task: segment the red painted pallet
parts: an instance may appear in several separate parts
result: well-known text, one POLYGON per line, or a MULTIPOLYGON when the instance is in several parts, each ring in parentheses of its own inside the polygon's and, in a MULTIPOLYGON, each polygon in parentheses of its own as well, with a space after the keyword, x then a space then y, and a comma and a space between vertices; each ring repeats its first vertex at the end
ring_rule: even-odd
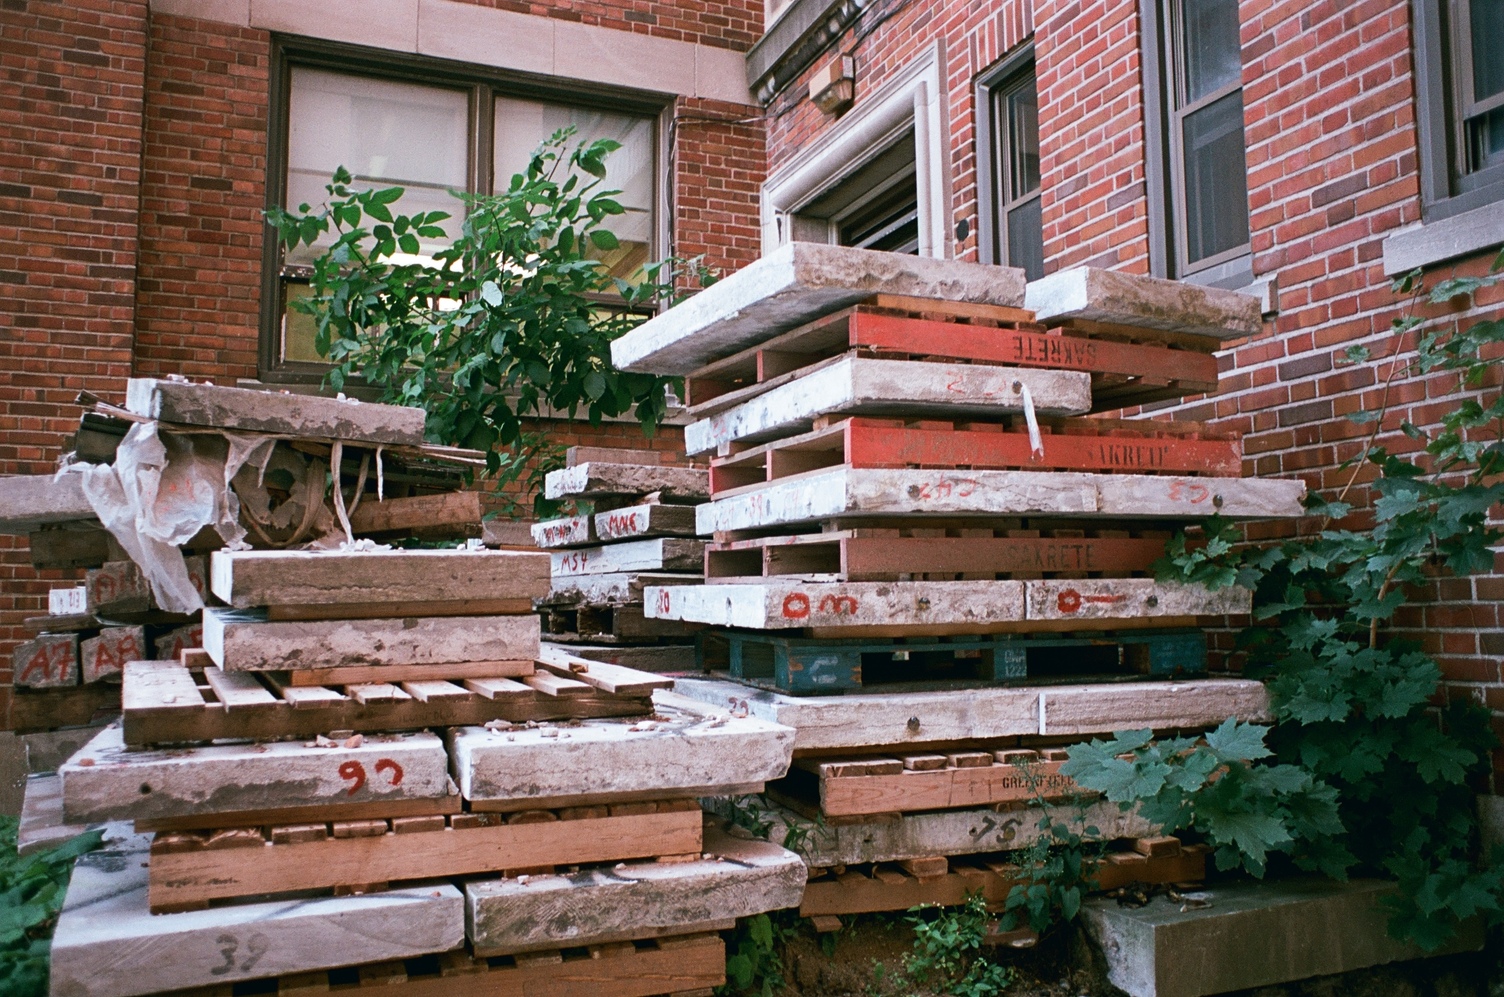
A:
POLYGON ((853 351, 869 356, 903 358, 937 358, 958 361, 1091 372, 1094 404, 1099 410, 1217 390, 1218 369, 1215 356, 1165 341, 1165 335, 1149 330, 1067 324, 1051 329, 1033 321, 1032 313, 1017 309, 998 309, 958 322, 960 316, 916 317, 912 308, 879 296, 874 302, 845 309, 700 369, 685 379, 690 414, 702 418, 808 372, 811 367, 853 351))
POLYGON ((1020 419, 1010 425, 851 417, 803 434, 751 447, 712 459, 710 486, 714 496, 811 470, 843 465, 856 468, 1021 469, 1235 477, 1241 474, 1242 444, 1237 434, 1211 430, 1202 424, 1090 419, 1041 420, 1042 452, 1035 454, 1020 419))
POLYGON ((820 580, 870 581, 899 579, 959 579, 1069 577, 1119 577, 1146 573, 1164 553, 1170 532, 1151 530, 1114 530, 1080 527, 1049 530, 990 528, 984 526, 951 530, 919 527, 844 529, 815 534, 727 540, 706 546, 705 578, 720 581, 794 575, 820 580))

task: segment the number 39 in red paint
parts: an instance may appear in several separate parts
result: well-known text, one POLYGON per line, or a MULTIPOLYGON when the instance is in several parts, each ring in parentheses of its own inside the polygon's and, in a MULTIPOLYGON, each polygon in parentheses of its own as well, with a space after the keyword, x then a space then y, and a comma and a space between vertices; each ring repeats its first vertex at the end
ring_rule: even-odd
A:
MULTIPOLYGON (((367 776, 364 766, 359 761, 347 760, 339 766, 338 773, 341 778, 352 783, 346 795, 354 795, 366 784, 367 776)), ((389 758, 381 758, 375 764, 374 769, 378 775, 386 772, 390 772, 389 785, 394 787, 401 784, 404 774, 403 770, 399 763, 389 758)))

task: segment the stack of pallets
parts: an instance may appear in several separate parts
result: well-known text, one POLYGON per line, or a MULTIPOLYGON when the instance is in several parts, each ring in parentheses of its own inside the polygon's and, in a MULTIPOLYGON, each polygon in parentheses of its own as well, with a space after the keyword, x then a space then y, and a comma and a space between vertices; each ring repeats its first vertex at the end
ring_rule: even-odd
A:
POLYGON ((557 974, 564 994, 642 995, 703 990, 723 981, 724 947, 714 933, 742 916, 797 904, 807 875, 800 859, 775 845, 738 838, 702 813, 696 797, 758 791, 788 770, 792 731, 674 695, 668 678, 578 657, 540 641, 532 601, 548 591, 549 559, 544 553, 476 550, 218 551, 210 564, 210 590, 224 605, 205 610, 205 648, 178 662, 131 662, 125 671, 123 723, 108 727, 61 769, 63 819, 69 822, 133 821, 132 832, 80 863, 53 942, 53 976, 80 994, 112 997, 276 977, 280 988, 378 981, 416 993, 481 994, 557 974))
MULTIPOLYGON (((1267 708, 1262 688, 1250 681, 1205 679, 1204 618, 1248 612, 1251 594, 1155 580, 1151 568, 1181 525, 1216 512, 1231 518, 1299 516, 1304 486, 1298 482, 1241 478, 1238 436, 1205 426, 1092 417, 1119 407, 1212 391, 1220 343, 1258 331, 1260 316, 1251 297, 1150 279, 1078 269, 1031 284, 1004 267, 911 260, 837 247, 790 245, 614 343, 617 364, 625 369, 686 376, 689 412, 699 419, 685 429, 689 453, 710 455, 712 500, 698 510, 697 529, 710 540, 700 586, 650 587, 644 592, 648 617, 708 624, 702 663, 721 677, 681 681, 680 690, 713 703, 744 703, 753 714, 795 727, 797 761, 770 793, 769 813, 790 823, 822 821, 799 836, 813 870, 826 870, 831 894, 848 900, 814 901, 827 879, 812 881, 805 913, 902 908, 924 899, 953 903, 958 881, 945 869, 985 864, 999 884, 1008 879, 1005 839, 976 831, 1000 813, 1077 794, 1060 782, 1052 751, 1082 736, 1124 728, 1195 729, 1267 708)), ((1142 878, 1194 879, 1200 852, 1159 844, 1151 860, 1117 859, 1142 878)))
POLYGON ((703 580, 704 542, 695 538, 695 510, 709 495, 706 469, 660 464, 658 451, 576 447, 567 450, 566 467, 545 476, 545 497, 590 507, 576 515, 532 524, 535 544, 552 552, 553 578, 550 593, 538 603, 549 640, 572 645, 581 656, 658 671, 675 671, 695 668, 694 624, 647 618, 641 598, 645 586, 690 584, 703 580))

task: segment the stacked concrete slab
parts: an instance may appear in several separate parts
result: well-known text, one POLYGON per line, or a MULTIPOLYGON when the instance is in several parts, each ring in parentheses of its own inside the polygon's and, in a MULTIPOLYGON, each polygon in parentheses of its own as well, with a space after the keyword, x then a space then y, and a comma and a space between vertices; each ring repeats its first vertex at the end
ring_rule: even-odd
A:
POLYGON ((700 627, 682 622, 646 618, 641 594, 646 586, 692 584, 703 580, 704 542, 696 538, 695 509, 709 497, 706 469, 660 464, 658 451, 578 447, 568 449, 565 467, 546 475, 545 497, 574 504, 577 514, 532 524, 532 537, 537 546, 551 551, 553 572, 550 593, 538 602, 549 640, 573 645, 581 656, 659 671, 676 671, 695 667, 694 634, 700 627))
MULTIPOLYGON (((1250 593, 1157 581, 1150 570, 1175 529, 1216 512, 1233 519, 1300 515, 1301 482, 1243 479, 1240 439, 1206 426, 1092 417, 1128 405, 1215 390, 1217 347, 1259 329, 1258 303, 1243 295, 1091 270, 1069 271, 1026 286, 1019 271, 794 243, 618 339, 612 355, 624 369, 685 376, 688 408, 687 451, 709 458, 711 500, 697 510, 698 533, 707 540, 704 584, 646 587, 647 617, 710 625, 702 664, 718 676, 680 681, 679 692, 795 728, 795 766, 762 803, 775 822, 803 826, 813 876, 802 909, 812 917, 953 901, 971 884, 999 902, 1011 878, 1004 854, 1043 806, 1068 816, 1080 791, 1059 773, 1059 745, 1121 728, 1198 729, 1233 716, 1262 717, 1267 701, 1258 683, 1205 679, 1202 619, 1248 612, 1250 593), (1012 838, 976 830, 1007 824, 1012 838)), ((1205 855, 1174 841, 1145 841, 1101 877, 1198 879, 1205 855)))

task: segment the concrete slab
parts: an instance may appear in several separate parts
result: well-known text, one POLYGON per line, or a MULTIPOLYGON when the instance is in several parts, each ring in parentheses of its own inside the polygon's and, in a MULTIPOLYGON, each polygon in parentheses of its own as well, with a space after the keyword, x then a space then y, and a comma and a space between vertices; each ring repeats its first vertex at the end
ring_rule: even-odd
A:
MULTIPOLYGON (((1101 840, 1152 835, 1158 831, 1134 812, 1123 812, 1117 804, 1099 800, 1087 804, 1001 809, 990 807, 903 814, 865 822, 817 823, 765 798, 756 804, 758 819, 772 823, 767 837, 772 841, 796 841, 795 849, 808 865, 817 867, 996 852, 1028 847, 1041 837, 1040 822, 1047 813, 1053 821, 1063 821, 1082 834, 1094 826, 1101 840)), ((713 812, 729 817, 730 802, 721 798, 707 804, 713 812)))
POLYGON ((612 342, 613 362, 623 370, 685 375, 711 362, 878 293, 1015 307, 1024 304, 1024 272, 1016 269, 819 244, 794 242, 783 246, 612 342))
POLYGON ((1082 909, 1083 926, 1106 956, 1109 981, 1133 997, 1201 997, 1336 973, 1430 955, 1476 950, 1483 945, 1482 921, 1471 922, 1443 952, 1430 953, 1388 937, 1388 914, 1378 903, 1397 888, 1392 882, 1358 879, 1344 884, 1321 879, 1296 879, 1213 887, 1192 894, 1210 902, 1204 909, 1182 910, 1182 904, 1160 896, 1141 908, 1119 906, 1113 899, 1089 899, 1082 909))
POLYGON ((82 474, 71 473, 59 476, 47 475, 18 475, 0 476, 0 534, 26 535, 43 525, 83 520, 90 521, 97 519, 94 510, 82 491, 82 474))
POLYGON ((65 822, 63 816, 61 779, 55 774, 31 774, 24 783, 25 797, 20 813, 20 819, 17 831, 17 853, 22 856, 49 849, 93 828, 104 826, 102 822, 71 824, 65 822))
POLYGON ((501 550, 267 551, 214 551, 210 569, 212 592, 235 608, 280 605, 326 605, 536 598, 548 592, 549 562, 546 554, 501 550))
POLYGON ((541 726, 533 729, 510 731, 468 727, 450 729, 447 736, 456 780, 464 797, 496 810, 498 804, 514 804, 513 809, 568 805, 579 797, 666 798, 717 794, 717 788, 758 785, 785 775, 792 757, 794 733, 786 727, 756 718, 732 718, 701 703, 661 691, 655 694, 655 720, 587 720, 565 727, 541 726))
POLYGON ((545 478, 545 497, 550 499, 659 494, 665 498, 685 500, 703 500, 709 497, 709 471, 701 468, 671 467, 592 461, 549 472, 545 478))
POLYGON ((856 469, 840 467, 790 476, 701 505, 696 510, 699 534, 804 523, 844 516, 1010 516, 1040 514, 1056 516, 1131 519, 1154 518, 1199 519, 1216 512, 1228 518, 1293 518, 1303 515, 1304 482, 1296 480, 1244 478, 1183 478, 1153 475, 997 470, 950 471, 905 469, 856 469))
POLYGON ((798 906, 804 891, 806 867, 797 855, 768 841, 748 840, 711 823, 705 828, 703 860, 677 863, 632 862, 565 875, 474 881, 465 884, 467 934, 478 957, 588 945, 692 932, 707 924, 798 906))
POLYGON ((51 947, 51 993, 56 997, 127 997, 193 987, 225 987, 243 980, 274 977, 339 966, 396 960, 457 949, 464 943, 464 898, 452 884, 437 882, 363 895, 227 905, 201 911, 156 915, 148 912, 147 862, 150 836, 127 834, 121 829, 104 848, 81 857, 75 867, 51 947))
POLYGON ((552 554, 552 575, 555 580, 563 576, 612 574, 648 571, 703 571, 705 541, 682 538, 651 538, 563 551, 552 554))
POLYGON ((462 662, 507 661, 532 661, 539 651, 539 618, 535 615, 400 617, 382 619, 268 622, 262 612, 207 607, 203 619, 203 646, 213 660, 227 671, 295 670, 363 666, 434 665, 462 662))
POLYGON ((645 588, 651 586, 672 586, 702 582, 701 573, 641 572, 626 572, 605 574, 561 576, 553 579, 547 598, 539 602, 555 605, 617 606, 642 603, 645 588))
POLYGON ((1262 327, 1261 307, 1256 297, 1238 292, 1143 275, 1078 266, 1028 283, 1025 294, 1025 307, 1035 312, 1039 322, 1072 318, 1207 337, 1217 341, 1242 338, 1258 333, 1262 327))
POLYGON ((288 393, 165 380, 132 378, 127 383, 126 408, 133 413, 168 422, 314 438, 415 446, 422 444, 426 413, 420 408, 360 402, 355 399, 288 393))
POLYGON ((989 627, 1028 621, 1045 622, 1143 620, 1246 614, 1251 611, 1252 592, 1235 586, 1219 589, 1140 578, 1115 579, 838 582, 810 582, 772 578, 758 582, 644 588, 644 615, 649 618, 764 630, 862 626, 950 626, 989 627))
POLYGON ((107 727, 58 770, 63 782, 65 819, 71 822, 156 818, 314 806, 332 803, 385 802, 446 798, 449 794, 448 761, 441 739, 430 733, 364 736, 359 744, 322 747, 301 741, 137 751, 127 750, 119 723, 107 727))
POLYGON ((1140 682, 1041 687, 986 687, 895 695, 874 693, 797 697, 751 687, 728 679, 675 676, 675 692, 722 709, 745 709, 750 716, 794 729, 794 749, 799 752, 874 747, 895 751, 933 743, 1021 736, 1109 734, 1113 731, 1149 727, 1160 730, 1214 726, 1233 715, 1247 722, 1268 719, 1268 692, 1261 682, 1242 679, 1211 679, 1181 682, 1140 682), (1085 711, 1057 729, 1044 719, 1060 704, 1084 704, 1110 691, 1112 707, 1088 715, 1085 711))
POLYGON ((993 418, 1023 412, 1025 388, 1040 414, 1051 416, 1077 416, 1091 410, 1091 375, 1075 371, 846 357, 684 428, 687 454, 699 454, 736 441, 753 443, 809 431, 816 417, 842 415, 930 417, 939 419, 993 418))

